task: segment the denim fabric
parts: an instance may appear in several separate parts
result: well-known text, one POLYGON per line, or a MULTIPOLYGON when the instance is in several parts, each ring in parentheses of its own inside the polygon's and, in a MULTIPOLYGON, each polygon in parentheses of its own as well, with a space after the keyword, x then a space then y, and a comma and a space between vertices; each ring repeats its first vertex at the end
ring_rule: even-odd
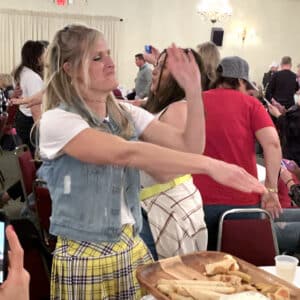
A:
MULTIPOLYGON (((218 205, 204 205, 205 220, 208 231, 208 243, 207 250, 215 251, 217 247, 218 230, 220 217, 225 212, 231 209, 238 208, 258 208, 259 206, 260 205, 246 206, 240 206, 218 205)), ((232 219, 247 218, 257 218, 257 215, 252 213, 248 215, 244 214, 240 215, 236 213, 233 217, 229 215, 228 218, 232 219)))
MULTIPOLYGON (((138 195, 140 186, 139 173, 138 169, 120 167, 115 165, 100 165, 85 163, 65 154, 55 159, 44 161, 38 173, 41 178, 47 181, 47 185, 49 189, 52 200, 52 211, 50 232, 55 235, 59 235, 74 240, 93 242, 117 242, 122 232, 122 226, 120 218, 120 202, 122 190, 124 195, 125 201, 128 208, 131 212, 135 221, 134 230, 136 235, 142 228, 142 220, 138 195)), ((110 133, 115 134, 119 134, 119 129, 116 123, 110 117, 110 121, 105 121, 105 125, 110 133)), ((136 140, 137 138, 135 134, 130 140, 136 140)))

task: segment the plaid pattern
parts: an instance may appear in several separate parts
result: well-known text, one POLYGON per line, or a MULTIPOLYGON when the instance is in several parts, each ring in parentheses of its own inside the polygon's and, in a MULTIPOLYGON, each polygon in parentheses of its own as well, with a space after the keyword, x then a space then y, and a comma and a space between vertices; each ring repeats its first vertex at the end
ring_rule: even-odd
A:
POLYGON ((206 250, 207 242, 207 231, 205 222, 201 196, 199 192, 193 183, 192 179, 187 181, 159 194, 143 200, 141 204, 147 213, 149 223, 159 259, 179 255, 190 253, 195 251, 206 250))
POLYGON ((51 278, 51 300, 62 300, 67 299, 78 300, 86 299, 91 300, 140 299, 144 293, 141 289, 135 275, 138 265, 144 264, 152 262, 152 257, 145 245, 138 235, 133 237, 131 224, 124 226, 120 241, 116 243, 100 243, 80 242, 69 240, 59 237, 54 255, 51 278))

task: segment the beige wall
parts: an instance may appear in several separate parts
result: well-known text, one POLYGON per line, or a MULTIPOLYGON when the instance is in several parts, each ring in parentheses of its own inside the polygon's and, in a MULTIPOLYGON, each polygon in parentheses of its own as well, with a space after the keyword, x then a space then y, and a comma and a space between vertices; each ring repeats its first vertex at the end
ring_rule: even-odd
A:
MULTIPOLYGON (((180 46, 189 47, 194 47, 199 43, 210 39, 211 24, 202 20, 196 13, 196 7, 200 0, 93 0, 88 0, 88 5, 69 6, 65 8, 56 7, 51 0, 10 0, 8 1, 0 1, 0 8, 8 8, 28 10, 50 11, 60 13, 70 13, 117 16, 124 19, 121 28, 118 71, 120 83, 129 88, 133 86, 133 82, 137 69, 134 64, 134 54, 143 51, 144 44, 153 44, 160 48, 164 48, 174 41, 180 46)), ((300 62, 298 17, 300 9, 300 1, 294 0, 254 0, 250 1, 232 0, 233 16, 225 24, 219 24, 215 26, 223 26, 225 31, 223 46, 220 50, 222 55, 240 55, 250 62, 252 79, 261 82, 262 74, 273 60, 279 61, 281 56, 286 55, 292 56, 295 65, 300 62), (249 30, 254 29, 256 34, 242 43, 238 33, 245 25, 249 30)))

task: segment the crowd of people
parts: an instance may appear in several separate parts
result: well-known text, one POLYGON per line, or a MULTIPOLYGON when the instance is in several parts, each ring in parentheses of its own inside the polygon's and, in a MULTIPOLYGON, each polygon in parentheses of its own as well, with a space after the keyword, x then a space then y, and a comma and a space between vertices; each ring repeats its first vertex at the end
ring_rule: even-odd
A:
MULTIPOLYGON (((299 203, 300 125, 300 109, 293 96, 299 89, 296 75, 291 70, 291 58, 283 57, 280 71, 275 70, 274 63, 264 79, 265 94, 268 101, 267 110, 259 100, 249 94, 256 89, 249 77, 249 64, 242 58, 235 56, 221 58, 217 47, 211 41, 198 45, 197 50, 179 48, 173 44, 161 52, 152 45, 150 53, 136 54, 136 64, 139 68, 134 93, 129 96, 132 100, 116 100, 113 93, 118 87, 113 60, 103 34, 94 28, 73 24, 58 30, 49 46, 45 41, 28 41, 23 45, 21 64, 13 71, 15 88, 8 92, 1 85, 0 114, 6 113, 9 102, 19 106, 15 121, 17 132, 23 142, 29 145, 32 152, 37 151, 42 163, 37 176, 46 181, 52 201, 50 233, 58 237, 53 257, 51 277, 51 299, 140 299, 144 293, 136 278, 137 267, 155 260, 202 250, 216 250, 219 217, 228 209, 242 207, 263 207, 275 218, 281 215, 283 206, 279 194, 279 174, 289 194, 290 207, 299 203), (256 140, 262 146, 266 175, 264 185, 257 180, 255 144, 256 140), (286 168, 281 165, 282 154, 290 165, 286 168), (289 87, 288 92, 280 90, 289 87), (37 133, 32 133, 37 125, 37 133)), ((23 267, 21 248, 13 229, 8 226, 7 235, 11 247, 9 276, 0 293, 19 293, 18 289, 11 291, 13 280, 20 280, 20 288, 28 295, 28 275, 23 267)), ((2 205, 21 195, 20 182, 0 195, 2 205)), ((13 294, 2 299, 22 299, 13 294)))

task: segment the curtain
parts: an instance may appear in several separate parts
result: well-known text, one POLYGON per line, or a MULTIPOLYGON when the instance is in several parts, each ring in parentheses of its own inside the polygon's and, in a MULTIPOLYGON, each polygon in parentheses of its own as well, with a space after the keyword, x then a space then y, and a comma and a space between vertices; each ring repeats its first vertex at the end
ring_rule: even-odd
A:
POLYGON ((46 40, 51 41, 56 31, 71 23, 79 23, 94 27, 101 31, 105 37, 111 50, 111 54, 116 66, 118 65, 117 48, 118 50, 118 36, 120 19, 116 17, 102 16, 75 15, 30 11, 25 11, 6 9, 0 9, 0 73, 11 73, 14 68, 20 63, 21 57, 21 49, 23 44, 28 40, 46 40))

